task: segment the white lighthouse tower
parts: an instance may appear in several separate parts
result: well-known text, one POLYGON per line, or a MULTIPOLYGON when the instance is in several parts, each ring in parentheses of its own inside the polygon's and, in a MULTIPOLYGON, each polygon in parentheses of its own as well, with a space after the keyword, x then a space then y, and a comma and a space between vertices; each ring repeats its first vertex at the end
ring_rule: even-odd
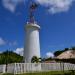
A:
POLYGON ((26 26, 25 27, 26 37, 25 41, 24 54, 24 62, 29 63, 31 63, 31 60, 33 56, 38 56, 36 57, 40 58, 40 45, 39 34, 40 26, 36 24, 38 23, 35 23, 34 17, 34 13, 35 9, 37 6, 36 4, 32 4, 30 7, 30 19, 26 26))

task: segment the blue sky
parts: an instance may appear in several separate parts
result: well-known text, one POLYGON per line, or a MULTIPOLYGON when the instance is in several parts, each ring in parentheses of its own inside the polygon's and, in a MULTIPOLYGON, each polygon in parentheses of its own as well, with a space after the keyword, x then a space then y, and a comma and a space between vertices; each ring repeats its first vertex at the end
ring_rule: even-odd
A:
MULTIPOLYGON (((70 47, 75 46, 75 1, 73 0, 32 0, 38 3, 39 5, 38 9, 35 12, 35 18, 37 22, 41 27, 40 34, 41 51, 41 56, 44 56, 50 52, 53 52, 57 50, 62 50, 67 47, 70 47)), ((13 50, 17 50, 21 51, 24 46, 24 40, 26 35, 25 34, 24 28, 28 20, 28 6, 30 2, 29 0, 0 0, 0 50, 1 52, 6 50, 9 49, 15 51, 13 50), (10 1, 12 2, 9 2, 10 1)))

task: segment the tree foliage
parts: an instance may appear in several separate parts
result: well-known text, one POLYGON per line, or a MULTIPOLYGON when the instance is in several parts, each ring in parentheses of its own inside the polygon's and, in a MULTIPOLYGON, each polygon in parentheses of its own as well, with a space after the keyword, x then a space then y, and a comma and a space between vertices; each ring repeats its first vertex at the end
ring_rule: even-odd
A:
POLYGON ((70 48, 73 50, 75 50, 75 46, 74 46, 70 48))
POLYGON ((61 50, 63 51, 57 50, 59 51, 54 52, 54 55, 57 56, 61 54, 61 53, 65 51, 61 50))
POLYGON ((8 50, 0 54, 0 64, 3 64, 14 63, 22 62, 23 58, 23 57, 11 51, 8 51, 8 50))
POLYGON ((39 62, 39 58, 37 56, 33 56, 31 60, 32 63, 36 62, 37 64, 39 62))
MULTIPOLYGON (((66 51, 70 50, 70 48, 66 48, 63 50, 58 50, 54 52, 54 55, 57 56, 66 51)), ((72 50, 75 50, 75 47, 72 47, 72 50)))
POLYGON ((65 48, 64 51, 68 51, 69 49, 70 48, 65 48))

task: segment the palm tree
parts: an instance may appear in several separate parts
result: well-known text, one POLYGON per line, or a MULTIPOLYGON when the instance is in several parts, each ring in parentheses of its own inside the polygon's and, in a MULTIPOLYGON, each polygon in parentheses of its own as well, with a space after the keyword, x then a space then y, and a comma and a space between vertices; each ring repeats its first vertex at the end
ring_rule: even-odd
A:
POLYGON ((31 63, 36 63, 34 62, 38 63, 39 62, 39 58, 37 56, 33 56, 31 60, 31 63))

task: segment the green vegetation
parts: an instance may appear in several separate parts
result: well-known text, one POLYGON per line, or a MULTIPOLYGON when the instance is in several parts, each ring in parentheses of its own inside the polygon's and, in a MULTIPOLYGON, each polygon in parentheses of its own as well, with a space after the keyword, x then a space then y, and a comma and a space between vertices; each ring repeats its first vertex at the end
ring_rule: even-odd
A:
POLYGON ((65 48, 64 50, 58 50, 54 52, 54 55, 57 56, 64 52, 69 50, 69 48, 65 48))
POLYGON ((23 57, 11 51, 7 51, 9 50, 6 51, 2 53, 0 53, 0 64, 4 64, 13 63, 17 62, 16 63, 22 62, 23 58, 23 57))
POLYGON ((41 62, 41 58, 36 57, 38 56, 33 56, 31 60, 31 63, 35 63, 36 61, 36 63, 41 62))
MULTIPOLYGON (((0 53, 0 64, 7 64, 10 63, 8 64, 13 63, 19 63, 23 61, 23 56, 21 56, 11 51, 7 51, 9 50, 6 51, 2 53, 0 53)), ((50 61, 54 60, 58 62, 63 62, 74 63, 75 65, 75 59, 72 58, 68 59, 61 59, 47 58, 39 58, 35 56, 33 56, 31 60, 32 63, 37 62, 35 63, 48 61, 52 60, 50 61)), ((54 52, 55 57, 66 51, 71 50, 75 50, 75 46, 74 46, 70 48, 66 48, 63 50, 59 50, 54 52)))
POLYGON ((75 50, 75 46, 74 46, 70 48, 66 48, 63 50, 58 50, 54 52, 54 56, 57 56, 66 51, 71 50, 75 50))
POLYGON ((75 50, 75 46, 74 46, 70 48, 73 50, 75 50))
MULTIPOLYGON (((49 72, 41 72, 31 73, 19 74, 16 75, 75 75, 75 72, 73 71, 64 71, 66 72, 60 71, 53 71, 49 72)), ((12 74, 2 74, 5 75, 14 75, 12 74)))
POLYGON ((32 63, 37 62, 39 62, 39 60, 37 56, 33 56, 31 60, 32 63))
POLYGON ((15 75, 13 74, 7 73, 5 74, 1 74, 4 75, 15 75))

